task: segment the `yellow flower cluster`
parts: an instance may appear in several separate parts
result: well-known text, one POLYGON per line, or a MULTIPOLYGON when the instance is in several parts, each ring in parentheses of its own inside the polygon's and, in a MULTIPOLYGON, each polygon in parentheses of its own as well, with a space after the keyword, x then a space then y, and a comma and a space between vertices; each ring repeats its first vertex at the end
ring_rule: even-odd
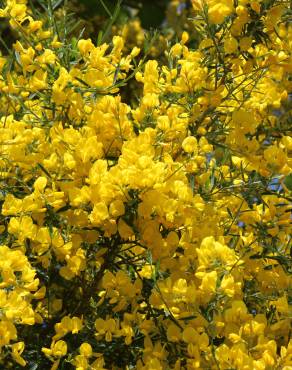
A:
POLYGON ((290 107, 292 26, 288 19, 288 6, 285 2, 193 0, 194 26, 200 36, 195 43, 187 32, 182 32, 180 41, 165 48, 165 63, 140 57, 142 44, 125 44, 127 29, 107 43, 95 45, 91 39, 69 40, 61 22, 29 8, 25 0, 7 0, 0 10, 0 17, 6 17, 18 38, 9 54, 0 57, 0 368, 25 367, 47 369, 136 369, 141 370, 190 369, 292 369, 291 314, 291 190, 292 148, 290 107), (142 87, 135 105, 124 100, 124 92, 132 78, 142 87))

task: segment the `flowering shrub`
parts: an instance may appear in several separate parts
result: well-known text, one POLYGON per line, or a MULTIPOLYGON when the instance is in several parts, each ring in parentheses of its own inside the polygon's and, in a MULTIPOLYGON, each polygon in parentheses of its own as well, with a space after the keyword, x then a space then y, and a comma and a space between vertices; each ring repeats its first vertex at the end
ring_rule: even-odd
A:
POLYGON ((185 8, 182 1, 171 1, 169 12, 176 6, 193 14, 187 25, 193 27, 192 33, 182 32, 178 42, 164 45, 164 56, 159 59, 151 59, 154 43, 125 44, 126 29, 107 43, 102 42, 103 32, 97 43, 81 37, 69 38, 66 9, 61 7, 57 18, 53 12, 61 3, 49 1, 46 13, 30 7, 25 0, 8 0, 1 3, 0 15, 18 37, 12 48, 5 44, 0 61, 0 205, 0 368, 55 369, 138 369, 142 370, 179 369, 292 369, 291 316, 291 230, 292 148, 290 107, 292 27, 288 2, 259 0, 192 0, 192 9, 185 8), (133 79, 139 87, 131 102, 123 98, 133 79))

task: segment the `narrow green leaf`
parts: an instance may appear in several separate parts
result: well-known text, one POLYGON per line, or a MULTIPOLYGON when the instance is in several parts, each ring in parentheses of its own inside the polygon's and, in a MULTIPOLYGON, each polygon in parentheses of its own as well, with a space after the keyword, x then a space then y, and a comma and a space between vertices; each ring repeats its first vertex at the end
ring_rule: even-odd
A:
POLYGON ((284 185, 288 188, 288 190, 292 191, 292 173, 288 174, 290 175, 287 175, 284 181, 284 185))

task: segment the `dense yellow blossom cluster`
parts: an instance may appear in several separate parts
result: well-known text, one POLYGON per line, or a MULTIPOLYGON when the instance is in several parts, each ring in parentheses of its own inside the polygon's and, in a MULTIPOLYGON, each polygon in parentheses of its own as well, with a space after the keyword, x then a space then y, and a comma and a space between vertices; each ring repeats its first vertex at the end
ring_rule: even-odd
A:
MULTIPOLYGON (((146 58, 141 43, 124 44, 129 31, 126 27, 108 43, 95 44, 91 39, 68 39, 65 25, 30 8, 26 0, 7 0, 1 6, 0 17, 7 19, 19 39, 0 58, 0 368, 59 369, 137 369, 141 370, 184 369, 292 370, 291 313, 291 187, 292 149, 290 104, 292 29, 288 5, 285 1, 245 0, 192 0, 194 39, 186 32, 182 32, 181 39, 171 46, 165 44, 164 63, 146 58), (132 78, 141 86, 141 92, 133 106, 121 98, 132 78)), ((173 1, 171 7, 183 6, 184 1, 173 1)), ((138 35, 140 24, 133 20, 138 35)))

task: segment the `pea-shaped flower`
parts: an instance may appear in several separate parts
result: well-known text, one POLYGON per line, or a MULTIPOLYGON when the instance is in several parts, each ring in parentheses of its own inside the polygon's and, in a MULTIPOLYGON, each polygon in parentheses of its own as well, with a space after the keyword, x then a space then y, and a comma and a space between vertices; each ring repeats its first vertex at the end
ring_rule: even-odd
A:
POLYGON ((190 136, 188 137, 187 137, 183 140, 182 145, 183 150, 188 153, 197 153, 197 140, 194 136, 190 136))

